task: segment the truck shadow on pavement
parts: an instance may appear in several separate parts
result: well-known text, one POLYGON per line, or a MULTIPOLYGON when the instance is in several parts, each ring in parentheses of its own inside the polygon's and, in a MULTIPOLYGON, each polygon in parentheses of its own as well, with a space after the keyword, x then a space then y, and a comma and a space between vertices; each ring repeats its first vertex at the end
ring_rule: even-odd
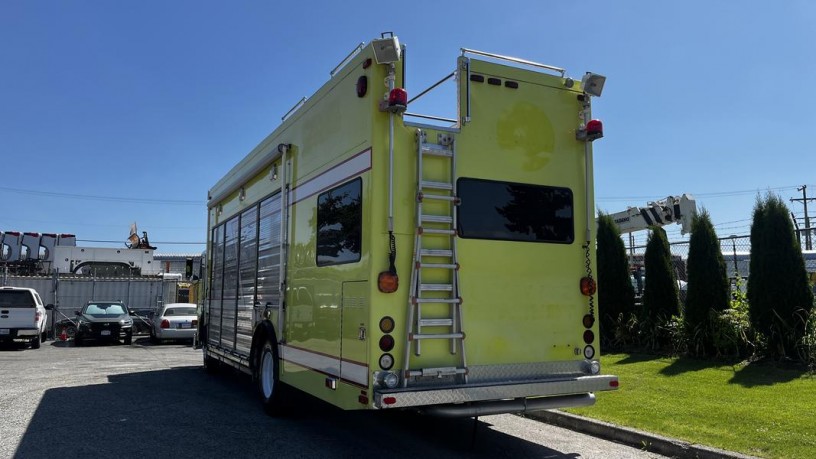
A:
POLYGON ((492 429, 489 423, 467 419, 434 418, 406 412, 343 411, 295 391, 288 395, 292 413, 280 418, 272 418, 263 413, 249 378, 230 374, 209 375, 200 367, 192 366, 155 371, 110 375, 106 384, 54 388, 46 390, 27 426, 18 426, 24 430, 13 458, 58 457, 62 459, 77 457, 133 457, 168 458, 191 457, 201 458, 330 457, 532 457, 563 458, 578 457, 573 453, 564 453, 492 429))

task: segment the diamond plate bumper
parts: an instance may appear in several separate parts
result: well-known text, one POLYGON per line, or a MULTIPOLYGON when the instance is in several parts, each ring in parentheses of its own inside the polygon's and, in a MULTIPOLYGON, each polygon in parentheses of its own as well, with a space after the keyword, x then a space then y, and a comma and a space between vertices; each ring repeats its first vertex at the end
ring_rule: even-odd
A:
POLYGON ((422 389, 418 388, 376 389, 374 396, 374 407, 382 409, 399 408, 503 400, 525 398, 548 397, 616 390, 618 380, 617 376, 607 375, 600 375, 544 380, 532 380, 509 383, 455 385, 422 389))

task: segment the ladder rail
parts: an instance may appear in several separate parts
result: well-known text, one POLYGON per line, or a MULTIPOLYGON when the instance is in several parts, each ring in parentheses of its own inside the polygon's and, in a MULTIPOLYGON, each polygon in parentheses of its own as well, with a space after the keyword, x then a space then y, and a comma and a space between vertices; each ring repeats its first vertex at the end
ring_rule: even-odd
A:
POLYGON ((430 374, 460 377, 467 384, 467 367, 464 341, 465 337, 462 322, 462 305, 457 247, 458 226, 456 208, 459 202, 456 183, 456 143, 451 134, 438 134, 437 143, 429 141, 426 133, 421 127, 416 130, 417 151, 416 228, 411 281, 410 285, 408 321, 406 325, 407 339, 403 369, 403 387, 407 387, 409 378, 416 376, 426 376, 430 374), (457 367, 411 369, 411 349, 417 358, 422 355, 421 341, 444 339, 450 341, 450 355, 458 355, 457 367), (425 155, 437 162, 447 161, 448 182, 425 179, 425 155), (438 304, 447 310, 447 317, 423 317, 423 304, 438 304), (439 203, 435 214, 425 214, 425 199, 439 203), (423 236, 436 238, 437 243, 432 244, 430 249, 423 245, 423 236), (428 276, 433 281, 425 281, 424 274, 429 270, 434 270, 434 276, 428 276), (423 327, 434 328, 433 332, 424 332, 423 327), (446 280, 439 283, 440 275, 446 280), (445 270, 450 274, 440 274, 445 270))

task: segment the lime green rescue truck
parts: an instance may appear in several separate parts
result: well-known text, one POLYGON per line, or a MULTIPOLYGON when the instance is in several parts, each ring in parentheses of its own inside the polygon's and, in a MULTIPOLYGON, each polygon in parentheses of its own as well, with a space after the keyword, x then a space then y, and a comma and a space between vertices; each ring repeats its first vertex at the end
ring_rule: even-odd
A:
POLYGON ((393 34, 387 33, 350 53, 323 87, 284 116, 283 123, 209 190, 207 271, 199 338, 206 368, 226 364, 254 376, 267 413, 277 413, 284 397, 280 391, 293 387, 344 409, 414 409, 445 416, 473 416, 594 404, 595 392, 618 389, 618 377, 601 374, 596 300, 592 142, 603 135, 601 122, 591 119, 590 99, 601 94, 605 77, 590 73, 575 81, 560 68, 464 48, 450 77, 457 87, 458 117, 453 119, 406 113, 410 101, 405 88, 405 49, 393 34))

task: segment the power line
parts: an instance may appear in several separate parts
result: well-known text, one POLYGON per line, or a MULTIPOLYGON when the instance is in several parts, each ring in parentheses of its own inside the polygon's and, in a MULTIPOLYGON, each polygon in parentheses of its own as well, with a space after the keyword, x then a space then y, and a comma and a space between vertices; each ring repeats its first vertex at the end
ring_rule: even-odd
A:
MULTIPOLYGON (((700 193, 689 193, 696 198, 706 197, 711 198, 726 197, 730 197, 739 195, 759 193, 763 191, 779 191, 796 189, 796 186, 785 186, 785 187, 745 190, 740 190, 716 192, 700 193)), ((598 201, 618 201, 641 200, 654 201, 664 199, 666 196, 659 197, 653 196, 630 196, 608 197, 601 197, 595 199, 598 201)))
POLYGON ((155 199, 147 198, 134 198, 110 196, 87 195, 33 190, 22 189, 6 187, 0 187, 0 191, 38 196, 67 198, 74 199, 96 200, 100 201, 140 203, 149 204, 188 205, 203 206, 205 205, 204 201, 184 200, 155 199))
MULTIPOLYGON (((205 245, 207 242, 192 242, 188 241, 184 242, 160 241, 150 241, 151 244, 156 244, 179 245, 205 245)), ((119 240, 95 240, 77 239, 77 242, 85 242, 102 243, 125 244, 125 241, 119 240)))

